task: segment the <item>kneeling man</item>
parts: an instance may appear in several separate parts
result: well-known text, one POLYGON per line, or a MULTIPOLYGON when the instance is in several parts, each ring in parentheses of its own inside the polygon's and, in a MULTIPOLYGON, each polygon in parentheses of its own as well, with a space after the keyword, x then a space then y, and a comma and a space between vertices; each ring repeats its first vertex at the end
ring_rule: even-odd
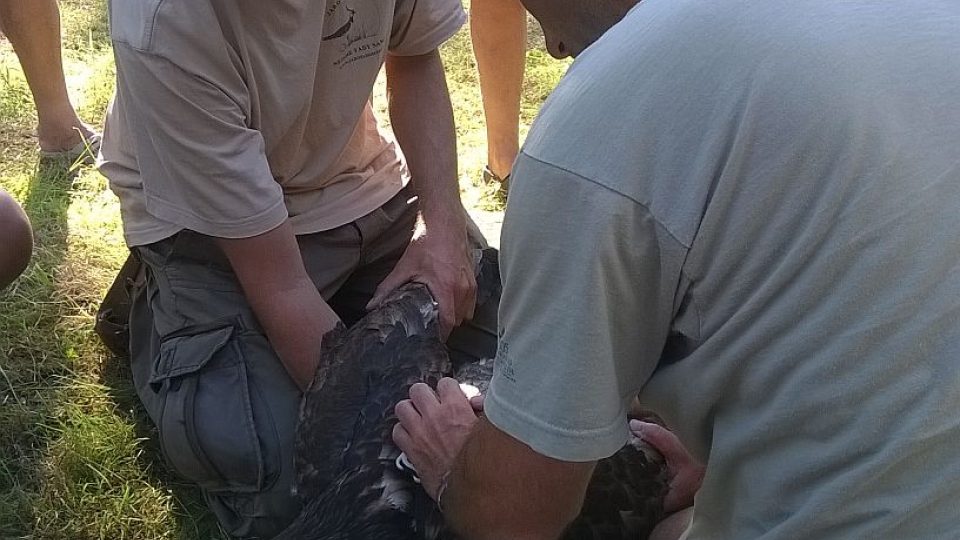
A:
POLYGON ((445 333, 472 314, 475 288, 471 258, 467 255, 465 217, 459 198, 452 112, 437 49, 466 19, 458 0, 299 0, 268 2, 126 0, 111 3, 111 31, 117 62, 118 91, 108 116, 100 166, 120 200, 126 240, 145 268, 145 283, 132 302, 130 347, 136 390, 159 430, 160 446, 173 469, 199 485, 224 529, 235 538, 271 538, 297 514, 299 505, 292 492, 293 442, 301 392, 310 382, 320 358, 320 338, 340 321, 349 324, 392 288, 412 279, 426 283, 438 300, 445 333), (396 145, 379 132, 368 98, 382 64, 386 63, 391 119, 407 161, 402 161, 396 145))
POLYGON ((449 521, 468 539, 555 539, 577 512, 594 462, 615 452, 627 440, 627 410, 633 395, 663 417, 706 469, 686 538, 779 539, 953 538, 960 527, 960 259, 960 54, 960 3, 939 1, 819 0, 523 0, 542 25, 551 53, 578 57, 541 112, 515 165, 500 256, 504 283, 496 373, 479 422, 460 396, 403 403, 396 439, 440 501, 449 521))

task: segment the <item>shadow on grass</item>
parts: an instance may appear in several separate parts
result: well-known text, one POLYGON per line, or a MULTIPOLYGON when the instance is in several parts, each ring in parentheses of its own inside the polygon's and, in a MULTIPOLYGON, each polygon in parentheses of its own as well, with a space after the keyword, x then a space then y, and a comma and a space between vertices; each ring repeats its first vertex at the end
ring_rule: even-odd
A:
POLYGON ((33 225, 35 237, 34 259, 24 276, 0 296, 0 538, 70 539, 136 537, 192 539, 222 538, 197 489, 170 476, 151 435, 151 426, 134 393, 127 362, 105 357, 86 322, 97 301, 98 288, 78 266, 96 273, 106 269, 90 260, 82 248, 71 249, 70 213, 74 198, 90 193, 77 185, 78 171, 60 162, 42 161, 32 173, 21 173, 23 206, 33 225), (156 505, 172 498, 168 511, 156 505))
POLYGON ((28 195, 23 206, 33 225, 36 241, 33 263, 24 276, 3 294, 0 315, 0 348, 3 352, 3 384, 0 388, 0 453, 3 457, 0 473, 0 499, 4 499, 0 513, 0 537, 26 535, 34 521, 34 509, 30 494, 39 480, 37 454, 55 435, 55 428, 50 421, 60 403, 59 380, 66 376, 66 368, 60 354, 61 344, 55 339, 57 323, 62 315, 62 306, 54 297, 56 292, 55 277, 57 269, 65 257, 68 231, 67 214, 70 204, 69 187, 75 175, 62 166, 52 168, 45 164, 38 168, 30 179, 28 195))
POLYGON ((36 172, 31 180, 28 196, 24 203, 24 209, 31 219, 38 240, 37 249, 46 257, 55 259, 58 255, 62 257, 65 253, 68 233, 68 213, 71 199, 70 192, 72 185, 78 174, 77 169, 69 166, 62 161, 41 159, 37 166, 36 172))

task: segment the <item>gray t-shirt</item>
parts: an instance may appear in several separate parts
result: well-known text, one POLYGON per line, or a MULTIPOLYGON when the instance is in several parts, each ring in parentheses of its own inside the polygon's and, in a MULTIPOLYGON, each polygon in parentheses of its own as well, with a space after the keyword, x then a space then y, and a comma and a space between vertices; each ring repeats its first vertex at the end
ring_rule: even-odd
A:
POLYGON ((387 54, 407 56, 430 53, 459 29, 466 17, 458 0, 273 0, 238 2, 231 0, 111 0, 111 34, 117 61, 117 92, 107 119, 101 157, 101 170, 120 199, 126 239, 129 245, 143 245, 161 240, 185 228, 213 236, 233 238, 251 237, 271 230, 289 218, 297 235, 327 230, 352 221, 378 208, 399 192, 407 176, 394 143, 380 132, 368 101, 374 82, 387 54))
POLYGON ((947 0, 863 1, 646 0, 577 59, 541 113, 515 166, 502 242, 501 342, 486 410, 491 422, 544 454, 572 462, 598 459, 613 453, 626 439, 625 413, 634 394, 664 418, 708 468, 689 538, 956 538, 960 533, 960 168, 960 3, 947 0))

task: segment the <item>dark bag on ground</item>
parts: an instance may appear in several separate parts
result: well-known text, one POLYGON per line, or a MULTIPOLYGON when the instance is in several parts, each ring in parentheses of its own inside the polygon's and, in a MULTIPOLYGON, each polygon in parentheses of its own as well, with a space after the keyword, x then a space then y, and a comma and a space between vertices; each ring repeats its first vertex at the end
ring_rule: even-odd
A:
POLYGON ((106 295, 97 313, 95 331, 105 345, 115 356, 124 358, 129 357, 129 318, 132 300, 135 289, 143 285, 144 279, 144 272, 143 263, 132 252, 126 260, 106 295))

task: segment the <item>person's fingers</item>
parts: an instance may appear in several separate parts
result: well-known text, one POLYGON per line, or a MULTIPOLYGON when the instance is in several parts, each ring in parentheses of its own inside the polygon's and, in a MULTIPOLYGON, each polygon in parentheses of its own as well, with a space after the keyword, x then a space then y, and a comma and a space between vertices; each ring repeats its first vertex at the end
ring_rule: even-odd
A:
POLYGON ((411 433, 417 431, 421 428, 422 418, 420 414, 411 400, 407 399, 401 401, 395 406, 394 411, 400 424, 402 424, 407 431, 411 433))
POLYGON ((482 413, 484 410, 484 395, 481 394, 470 398, 470 402, 471 406, 476 413, 482 413))
POLYGON ((470 273, 463 271, 454 282, 450 284, 450 294, 442 293, 443 300, 440 295, 435 295, 440 307, 441 334, 444 340, 448 337, 452 330, 465 321, 473 318, 476 305, 476 280, 470 273))
POLYGON ((692 462, 693 460, 677 436, 671 431, 657 424, 638 420, 630 420, 630 426, 631 430, 661 453, 666 461, 673 464, 681 465, 688 462, 692 462))
POLYGON ((452 378, 444 377, 437 383, 437 393, 441 403, 446 403, 460 401, 465 401, 466 397, 460 387, 459 382, 452 378))
POLYGON ((664 500, 664 510, 670 512, 691 505, 704 477, 705 468, 691 456, 675 434, 663 427, 657 424, 632 419, 630 423, 630 430, 661 453, 665 459, 670 480, 670 489, 664 500))
POLYGON ((408 272, 402 271, 398 272, 396 268, 379 284, 375 291, 373 296, 366 306, 366 309, 370 310, 379 306, 388 294, 397 288, 406 283, 413 280, 413 276, 408 272))
POLYGON ((401 451, 409 453, 409 452, 413 447, 413 441, 412 437, 406 428, 400 423, 396 423, 392 431, 392 437, 394 442, 401 451))
POLYGON ((418 451, 415 441, 422 442, 429 439, 429 428, 428 424, 416 407, 412 400, 404 400, 396 405, 395 411, 398 421, 396 425, 402 427, 410 442, 410 445, 406 450, 418 451))
POLYGON ((431 292, 438 303, 439 319, 439 323, 441 338, 444 342, 448 338, 452 330, 456 325, 455 301, 453 295, 444 290, 439 287, 432 287, 431 292))
POLYGON ((378 286, 373 295, 364 308, 369 311, 379 307, 383 300, 385 293, 383 292, 386 281, 384 281, 378 286))
POLYGON ((440 405, 439 397, 430 386, 424 383, 417 383, 412 385, 409 391, 410 400, 415 407, 418 413, 422 416, 430 413, 440 405))
POLYGON ((477 300, 477 286, 475 276, 469 273, 466 275, 466 285, 464 291, 464 296, 461 301, 464 308, 462 317, 460 321, 461 323, 465 320, 470 320, 474 317, 477 300))

